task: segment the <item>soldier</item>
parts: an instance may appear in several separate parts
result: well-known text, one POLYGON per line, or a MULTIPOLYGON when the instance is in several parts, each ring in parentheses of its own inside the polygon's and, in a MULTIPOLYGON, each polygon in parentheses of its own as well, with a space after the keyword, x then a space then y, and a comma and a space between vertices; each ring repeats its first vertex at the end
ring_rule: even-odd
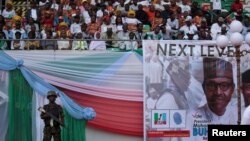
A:
POLYGON ((53 135, 53 137, 54 141, 61 141, 61 137, 60 132, 61 132, 60 125, 63 126, 64 124, 64 119, 62 107, 55 102, 57 97, 56 93, 53 91, 49 91, 47 97, 50 103, 43 106, 43 110, 41 114, 41 117, 44 121, 45 125, 44 130, 44 134, 43 141, 51 141, 53 135))
POLYGON ((243 111, 242 119, 241 124, 248 125, 250 124, 250 69, 249 69, 243 73, 242 74, 242 85, 241 89, 244 99, 245 109, 243 111))

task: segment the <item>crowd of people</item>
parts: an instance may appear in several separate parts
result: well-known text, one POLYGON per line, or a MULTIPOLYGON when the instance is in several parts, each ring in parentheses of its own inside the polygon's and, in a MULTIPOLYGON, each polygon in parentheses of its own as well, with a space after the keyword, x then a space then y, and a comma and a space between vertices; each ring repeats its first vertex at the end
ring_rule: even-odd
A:
POLYGON ((212 1, 211 6, 211 10, 201 7, 198 2, 187 0, 106 0, 39 0, 30 2, 30 8, 23 14, 21 10, 15 11, 11 1, 6 1, 5 7, 0 12, 0 39, 10 39, 10 41, 0 40, 0 49, 22 50, 25 49, 30 50, 34 49, 87 50, 104 50, 107 48, 118 48, 122 50, 134 50, 142 47, 141 40, 145 39, 158 40, 216 40, 217 36, 221 34, 230 36, 229 24, 235 19, 242 21, 244 28, 242 32, 244 34, 248 33, 250 22, 248 16, 243 15, 243 4, 238 0, 232 3, 231 10, 226 14, 222 14, 222 6, 221 0, 212 1))

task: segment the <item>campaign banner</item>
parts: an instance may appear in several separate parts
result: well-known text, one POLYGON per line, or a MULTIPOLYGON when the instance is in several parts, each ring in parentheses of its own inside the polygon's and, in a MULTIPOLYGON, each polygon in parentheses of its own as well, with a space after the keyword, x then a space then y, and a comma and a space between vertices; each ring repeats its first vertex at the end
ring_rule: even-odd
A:
MULTIPOLYGON (((144 141, 204 141, 208 140, 208 125, 236 125, 240 123, 242 115, 246 106, 242 96, 237 95, 237 60, 235 56, 236 47, 230 46, 222 49, 216 45, 215 41, 173 41, 143 40, 144 78, 144 141)), ((241 74, 249 68, 249 55, 245 54, 247 56, 240 58, 245 61, 241 63, 241 74)))

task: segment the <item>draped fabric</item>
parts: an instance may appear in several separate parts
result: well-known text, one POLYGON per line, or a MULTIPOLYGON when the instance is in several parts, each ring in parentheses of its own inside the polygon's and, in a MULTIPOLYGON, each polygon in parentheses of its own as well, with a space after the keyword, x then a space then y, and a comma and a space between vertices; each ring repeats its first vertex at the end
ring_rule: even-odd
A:
POLYGON ((88 122, 88 125, 102 129, 106 131, 110 131, 112 132, 126 134, 126 135, 141 136, 142 134, 143 128, 142 123, 143 125, 143 117, 142 119, 143 113, 143 106, 142 102, 131 101, 121 100, 117 100, 106 98, 89 95, 84 94, 77 92, 72 91, 70 90, 62 89, 68 96, 75 100, 79 104, 93 107, 96 111, 97 115, 96 119, 88 122))
POLYGON ((142 74, 143 76, 142 56, 141 56, 134 52, 96 52, 86 51, 82 52, 68 51, 38 51, 32 51, 32 53, 29 51, 15 52, 17 51, 8 51, 7 54, 17 59, 22 58, 25 62, 25 66, 33 72, 53 85, 69 89, 75 91, 95 96, 108 98, 121 100, 142 101, 143 85, 142 74))
POLYGON ((45 50, 43 51, 7 51, 6 53, 17 60, 21 58, 23 59, 27 68, 40 77, 44 79, 51 84, 58 87, 71 99, 82 106, 93 107, 95 110, 97 115, 94 121, 88 121, 88 125, 108 131, 129 135, 142 136, 143 130, 142 126, 143 120, 143 106, 142 102, 143 98, 143 82, 142 77, 143 73, 142 68, 142 56, 135 52, 103 52, 94 51, 96 52, 86 51, 53 51, 45 50))
POLYGON ((23 75, 29 84, 33 89, 35 91, 39 94, 43 96, 46 96, 48 91, 51 90, 53 90, 57 92, 60 97, 64 107, 66 108, 70 115, 77 119, 85 119, 90 120, 94 118, 95 116, 95 111, 91 108, 79 106, 78 104, 73 101, 62 92, 60 91, 55 87, 51 85, 47 82, 45 81, 41 78, 36 75, 28 69, 27 68, 23 66, 23 61, 22 59, 17 61, 9 56, 5 53, 2 51, 0 51, 0 70, 12 70, 18 68, 20 69, 23 75))
POLYGON ((87 121, 85 120, 80 120, 72 118, 67 112, 68 111, 64 110, 64 116, 65 128, 62 128, 62 141, 82 141, 86 140, 85 133, 85 129, 87 121))
POLYGON ((31 131, 32 131, 31 123, 32 119, 31 115, 32 103, 32 95, 33 91, 29 84, 28 83, 24 78, 21 72, 17 68, 17 70, 10 71, 9 92, 8 116, 9 117, 8 136, 8 140, 11 141, 32 141, 31 131))

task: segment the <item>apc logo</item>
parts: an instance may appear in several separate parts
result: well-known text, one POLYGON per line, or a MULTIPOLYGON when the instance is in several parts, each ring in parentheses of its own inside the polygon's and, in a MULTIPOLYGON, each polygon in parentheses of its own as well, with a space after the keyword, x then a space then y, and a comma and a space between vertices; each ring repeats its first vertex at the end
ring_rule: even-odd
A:
POLYGON ((169 110, 152 110, 151 116, 152 118, 151 117, 151 122, 152 128, 159 129, 165 129, 169 128, 169 110))
POLYGON ((167 118, 166 113, 154 113, 154 124, 157 125, 166 125, 167 123, 167 118))

